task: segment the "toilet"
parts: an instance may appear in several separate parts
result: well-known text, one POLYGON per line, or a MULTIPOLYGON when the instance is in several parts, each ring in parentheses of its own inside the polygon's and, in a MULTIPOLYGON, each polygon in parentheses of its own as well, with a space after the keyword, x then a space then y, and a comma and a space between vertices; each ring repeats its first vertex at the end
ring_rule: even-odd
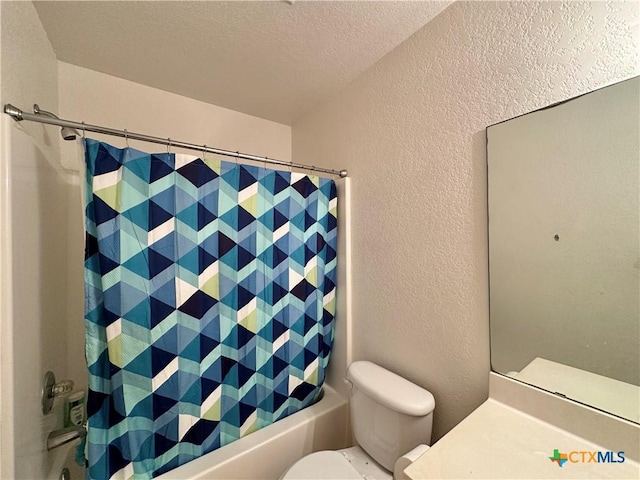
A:
POLYGON ((351 385, 349 406, 352 432, 358 446, 338 451, 321 451, 305 456, 290 467, 280 479, 284 480, 338 479, 345 480, 382 480, 394 478, 403 478, 402 472, 408 465, 429 448, 435 402, 433 395, 426 390, 391 372, 371 362, 358 360, 350 365, 347 372, 347 380, 351 385))

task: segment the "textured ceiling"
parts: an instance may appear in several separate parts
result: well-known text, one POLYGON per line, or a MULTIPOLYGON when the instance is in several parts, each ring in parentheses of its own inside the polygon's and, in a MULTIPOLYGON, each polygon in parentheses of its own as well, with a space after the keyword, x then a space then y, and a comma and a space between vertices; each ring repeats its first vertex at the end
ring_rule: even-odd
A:
POLYGON ((253 115, 289 124, 324 98, 346 84, 410 36, 451 3, 423 1, 297 1, 291 5, 283 1, 127 2, 89 2, 47 1, 34 4, 59 60, 253 115))

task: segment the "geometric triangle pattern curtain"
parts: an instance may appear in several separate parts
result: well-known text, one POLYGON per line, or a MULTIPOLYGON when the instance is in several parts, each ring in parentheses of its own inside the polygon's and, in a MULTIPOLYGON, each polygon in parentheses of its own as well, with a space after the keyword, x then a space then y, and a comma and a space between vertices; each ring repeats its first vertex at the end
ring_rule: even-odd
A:
POLYGON ((333 341, 336 282, 337 204, 335 183, 329 179, 180 154, 149 154, 130 148, 121 149, 86 138, 86 222, 85 293, 86 356, 89 371, 88 422, 88 474, 90 478, 152 478, 312 404, 319 395, 333 341))

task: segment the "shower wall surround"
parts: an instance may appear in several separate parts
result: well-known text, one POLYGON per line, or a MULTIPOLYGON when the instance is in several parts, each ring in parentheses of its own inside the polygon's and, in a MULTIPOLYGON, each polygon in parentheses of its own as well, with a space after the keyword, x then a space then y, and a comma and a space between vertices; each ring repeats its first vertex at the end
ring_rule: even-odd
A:
MULTIPOLYGON (((67 286, 66 277, 68 232, 65 226, 70 177, 59 167, 59 136, 41 125, 19 125, 3 114, 1 122, 0 183, 0 236, 0 349, 1 353, 0 372, 0 478, 49 478, 53 458, 45 450, 45 439, 50 430, 62 426, 59 404, 55 406, 53 415, 42 417, 39 393, 43 374, 51 368, 63 379, 68 371, 64 353, 68 348, 65 320, 67 316, 67 286)), ((31 105, 36 97, 42 104, 57 108, 58 96, 57 60, 31 2, 0 2, 1 39, 0 66, 1 104, 10 101, 31 105)))

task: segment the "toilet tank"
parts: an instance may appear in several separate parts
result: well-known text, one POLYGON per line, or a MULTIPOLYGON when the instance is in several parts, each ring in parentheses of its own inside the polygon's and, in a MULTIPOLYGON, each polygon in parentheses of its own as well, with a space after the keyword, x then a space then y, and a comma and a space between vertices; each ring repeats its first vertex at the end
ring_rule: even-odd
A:
POLYGON ((392 471, 396 460, 420 444, 430 445, 432 428, 433 413, 435 402, 433 395, 428 391, 389 371, 371 362, 359 361, 351 364, 347 372, 347 378, 352 384, 350 395, 350 412, 352 432, 358 444, 375 460, 386 469, 392 471))

